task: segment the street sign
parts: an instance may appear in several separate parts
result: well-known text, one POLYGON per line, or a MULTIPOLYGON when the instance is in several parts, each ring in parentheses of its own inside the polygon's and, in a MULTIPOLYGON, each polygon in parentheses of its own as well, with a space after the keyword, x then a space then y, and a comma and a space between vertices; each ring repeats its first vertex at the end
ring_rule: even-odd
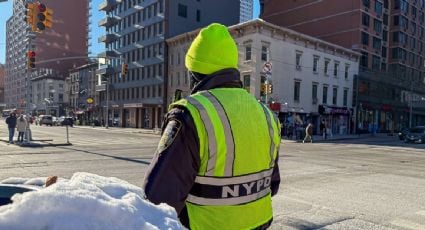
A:
POLYGON ((272 73, 272 63, 270 62, 266 62, 263 66, 263 73, 267 75, 271 75, 272 73))

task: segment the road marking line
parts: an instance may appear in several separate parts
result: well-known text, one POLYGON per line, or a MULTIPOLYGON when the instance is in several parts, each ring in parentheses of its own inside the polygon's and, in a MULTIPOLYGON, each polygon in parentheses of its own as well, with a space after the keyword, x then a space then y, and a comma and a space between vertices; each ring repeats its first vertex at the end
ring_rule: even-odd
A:
POLYGON ((415 213, 416 214, 425 216, 425 210, 422 210, 415 213))
POLYGON ((405 228, 410 229, 418 230, 425 229, 425 225, 420 224, 407 220, 402 219, 398 219, 396 220, 391 222, 392 225, 394 225, 405 228))

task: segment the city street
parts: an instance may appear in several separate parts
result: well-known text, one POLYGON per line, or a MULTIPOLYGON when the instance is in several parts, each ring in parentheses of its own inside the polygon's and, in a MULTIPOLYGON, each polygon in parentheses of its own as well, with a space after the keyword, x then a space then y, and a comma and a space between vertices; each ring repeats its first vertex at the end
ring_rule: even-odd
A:
MULTIPOLYGON (((425 229, 425 144, 406 144, 398 140, 396 136, 379 135, 371 137, 306 144, 283 140, 280 151, 280 165, 282 181, 279 192, 274 198, 274 222, 272 229, 425 229)), ((144 174, 155 150, 160 136, 146 130, 128 129, 79 127, 69 128, 71 146, 66 144, 66 127, 32 126, 34 143, 39 143, 34 147, 23 147, 7 144, 7 131, 4 120, 0 120, 0 180, 10 177, 42 177, 52 175, 69 178, 74 172, 83 171, 101 175, 118 177, 141 187, 144 174)))

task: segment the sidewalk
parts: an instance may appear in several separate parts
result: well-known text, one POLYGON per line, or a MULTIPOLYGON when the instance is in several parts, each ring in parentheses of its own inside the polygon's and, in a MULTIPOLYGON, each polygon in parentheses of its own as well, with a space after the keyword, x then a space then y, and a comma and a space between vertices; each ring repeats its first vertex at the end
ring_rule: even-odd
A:
POLYGON ((92 129, 108 131, 123 133, 138 133, 147 134, 160 135, 161 131, 160 128, 154 129, 149 129, 135 128, 131 128, 113 127, 108 127, 108 129, 102 126, 93 126, 95 127, 89 126, 80 126, 74 125, 73 128, 90 129, 92 129))
MULTIPOLYGON (((313 138, 313 143, 319 143, 337 141, 341 140, 356 139, 364 139, 380 137, 386 137, 389 135, 386 133, 378 133, 374 135, 373 135, 369 133, 365 134, 358 134, 342 135, 338 135, 328 136, 327 139, 324 139, 322 135, 314 135, 313 138)), ((302 142, 303 140, 304 139, 299 140, 291 139, 287 139, 286 137, 282 137, 282 141, 295 142, 302 142)))

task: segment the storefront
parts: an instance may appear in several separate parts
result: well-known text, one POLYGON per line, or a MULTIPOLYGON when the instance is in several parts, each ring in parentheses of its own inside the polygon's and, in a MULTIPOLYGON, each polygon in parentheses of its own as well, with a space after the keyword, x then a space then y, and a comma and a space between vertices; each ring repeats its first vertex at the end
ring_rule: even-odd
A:
POLYGON ((329 106, 325 105, 320 105, 319 112, 322 116, 321 115, 321 120, 324 120, 327 127, 327 131, 329 135, 344 135, 349 134, 352 128, 353 124, 351 117, 352 112, 346 107, 329 106))

